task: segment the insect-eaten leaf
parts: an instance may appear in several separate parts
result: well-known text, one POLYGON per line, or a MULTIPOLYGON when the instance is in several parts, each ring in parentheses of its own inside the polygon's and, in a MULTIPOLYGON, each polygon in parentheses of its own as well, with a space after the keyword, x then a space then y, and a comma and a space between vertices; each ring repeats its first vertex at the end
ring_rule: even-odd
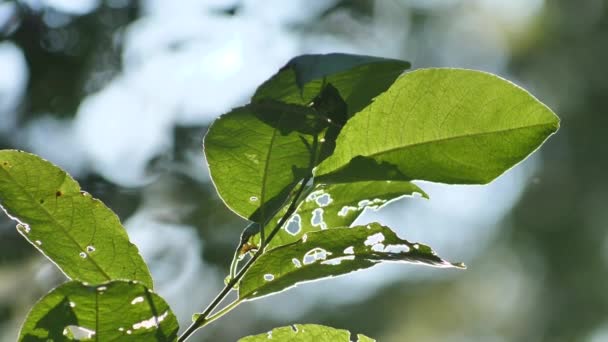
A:
POLYGON ((315 324, 295 324, 291 326, 277 328, 262 334, 242 338, 237 342, 265 342, 269 340, 274 341, 307 342, 313 341, 316 342, 374 342, 375 340, 359 333, 355 340, 349 331, 315 324))
POLYGON ((254 263, 241 280, 238 291, 240 299, 251 299, 282 291, 299 283, 340 275, 371 267, 381 262, 399 262, 420 264, 445 268, 465 268, 462 264, 448 262, 439 257, 429 246, 401 239, 389 228, 376 223, 348 228, 338 228, 318 231, 306 234, 297 242, 282 246, 266 252, 254 263))
MULTIPOLYGON (((295 212, 267 245, 268 250, 297 241, 305 234, 310 232, 328 229, 349 227, 365 209, 376 210, 395 200, 416 194, 428 199, 427 194, 415 184, 405 181, 367 181, 339 184, 317 184, 307 196, 299 205, 295 212)), ((266 236, 268 236, 284 211, 280 211, 266 228, 266 236)), ((254 245, 260 245, 259 233, 249 237, 248 242, 254 245)))
POLYGON ((152 278, 146 265, 139 253, 137 247, 130 242, 127 234, 118 217, 100 201, 80 189, 79 184, 64 171, 44 159, 29 153, 12 150, 1 150, 0 155, 0 204, 11 218, 18 222, 18 231, 31 243, 61 269, 69 278, 95 284, 118 279, 136 279, 152 289, 152 278))
POLYGON ((551 110, 523 89, 497 76, 479 71, 440 68, 436 69, 422 69, 404 74, 385 92, 378 96, 374 101, 346 123, 337 139, 334 153, 315 169, 315 177, 319 183, 346 182, 368 180, 423 180, 453 184, 484 184, 491 181, 534 151, 559 127, 559 120, 551 110))
POLYGON ((92 341, 176 341, 179 323, 168 305, 163 299, 143 285, 132 281, 116 281, 94 286, 88 286, 76 281, 71 281, 56 288, 40 300, 31 310, 24 323, 19 336, 19 341, 30 342, 65 341, 69 340, 92 341))

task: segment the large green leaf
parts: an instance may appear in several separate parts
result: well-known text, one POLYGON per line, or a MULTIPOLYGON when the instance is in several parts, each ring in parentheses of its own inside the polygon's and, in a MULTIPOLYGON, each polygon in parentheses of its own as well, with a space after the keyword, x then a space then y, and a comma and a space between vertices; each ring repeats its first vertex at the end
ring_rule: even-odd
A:
POLYGON ((344 274, 371 267, 382 261, 391 262, 402 262, 423 264, 438 267, 464 267, 460 264, 452 264, 438 257, 430 247, 417 243, 411 243, 398 237, 391 229, 376 223, 368 225, 349 228, 337 228, 308 233, 300 240, 294 243, 278 247, 263 254, 251 267, 244 276, 239 286, 239 298, 244 299, 252 299, 281 291, 300 283, 344 274))
POLYGON ((52 261, 70 278, 95 284, 118 279, 126 279, 137 280, 151 288, 153 284, 151 276, 135 245, 130 242, 126 232, 116 215, 100 201, 91 197, 88 193, 81 191, 79 184, 65 172, 49 162, 29 153, 11 150, 1 150, 0 155, 0 203, 10 217, 19 222, 18 229, 23 236, 52 261))
POLYGON ((96 286, 88 286, 76 281, 71 281, 56 288, 40 300, 29 313, 20 332, 19 342, 82 340, 109 341, 175 341, 178 330, 177 320, 165 301, 143 285, 136 282, 116 281, 96 286))
MULTIPOLYGON (((326 229, 349 227, 365 208, 378 209, 391 201, 416 193, 426 198, 429 198, 424 191, 414 184, 406 181, 367 181, 361 182, 338 184, 318 184, 310 194, 300 204, 294 214, 267 245, 267 250, 298 241, 305 233, 326 229)), ((252 239, 253 245, 259 245, 259 234, 252 239)), ((272 223, 266 226, 267 236, 274 227, 272 223)), ((272 222, 281 218, 276 217, 272 222)), ((285 213, 281 211, 278 216, 285 213)))
POLYGON ((267 101, 238 108, 222 116, 214 122, 204 140, 204 146, 211 177, 220 196, 231 209, 245 218, 258 222, 265 222, 285 201, 294 185, 311 172, 325 129, 331 124, 326 117, 319 115, 311 108, 272 101, 267 101))
POLYGON ((375 340, 360 334, 357 335, 357 340, 351 340, 351 334, 349 331, 315 324, 295 324, 291 326, 276 328, 266 333, 242 338, 237 342, 267 342, 268 340, 279 341, 302 342, 373 342, 375 340))
POLYGON ((350 117, 370 103, 373 98, 387 89, 401 73, 410 68, 410 63, 398 60, 375 57, 337 53, 322 55, 302 55, 291 60, 275 75, 260 86, 252 98, 253 102, 268 99, 279 100, 283 102, 304 105, 308 105, 321 91, 325 85, 330 84, 337 89, 347 105, 347 111, 350 117))
POLYGON ((448 183, 476 184, 489 182, 526 157, 542 144, 559 127, 559 120, 552 111, 523 89, 497 76, 482 72, 458 69, 421 69, 402 76, 384 93, 346 124, 337 139, 334 153, 317 167, 315 173, 318 182, 343 182, 359 180, 410 180, 414 179, 448 183))

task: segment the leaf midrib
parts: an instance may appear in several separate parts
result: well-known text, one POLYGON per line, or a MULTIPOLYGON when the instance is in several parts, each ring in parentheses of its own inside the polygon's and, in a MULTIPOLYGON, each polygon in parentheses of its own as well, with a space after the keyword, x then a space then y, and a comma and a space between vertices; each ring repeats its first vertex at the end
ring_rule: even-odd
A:
MULTIPOLYGON (((542 123, 538 124, 510 128, 486 132, 478 133, 465 134, 430 140, 398 146, 389 149, 385 149, 365 155, 365 157, 375 157, 383 154, 410 148, 415 147, 426 145, 433 143, 439 143, 466 138, 476 137, 481 136, 499 133, 503 133, 525 129, 546 126, 555 126, 551 123, 542 123)), ((335 171, 344 167, 351 161, 347 162, 347 163, 335 168, 323 174, 335 171)))
MULTIPOLYGON (((4 171, 13 182, 13 184, 17 185, 35 205, 37 207, 58 226, 60 227, 62 232, 77 246, 80 251, 85 253, 89 262, 93 264, 99 271, 109 282, 113 278, 109 276, 93 258, 90 254, 81 247, 78 242, 73 236, 69 234, 66 228, 53 217, 49 211, 38 203, 32 195, 28 192, 26 188, 19 183, 8 171, 3 168, 0 168, 4 171)), ((62 182, 63 183, 67 177, 67 173, 63 173, 64 179, 62 182)), ((17 215, 14 216, 17 217, 17 215)))

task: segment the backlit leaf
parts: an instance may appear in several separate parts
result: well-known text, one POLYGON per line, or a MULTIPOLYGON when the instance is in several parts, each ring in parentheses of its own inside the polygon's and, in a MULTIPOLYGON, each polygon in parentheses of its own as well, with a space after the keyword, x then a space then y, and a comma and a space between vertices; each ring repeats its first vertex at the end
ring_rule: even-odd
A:
POLYGON ((324 131, 330 124, 327 119, 319 115, 311 108, 269 101, 238 108, 222 116, 214 122, 204 140, 204 145, 211 176, 219 194, 226 204, 235 212, 243 217, 256 222, 264 222, 284 203, 294 185, 311 172, 324 131))
POLYGON ((19 341, 30 342, 64 341, 68 340, 93 341, 175 341, 178 329, 178 321, 165 301, 143 285, 136 282, 116 281, 96 286, 88 286, 76 281, 71 281, 56 288, 36 303, 28 315, 20 332, 19 341))
MULTIPOLYGON (((297 241, 306 233, 326 229, 349 227, 363 211, 365 208, 378 209, 390 201, 417 193, 426 198, 429 198, 424 191, 411 182, 401 181, 368 181, 339 184, 317 184, 314 189, 300 204, 294 214, 267 245, 267 250, 297 241)), ((266 228, 268 236, 274 225, 270 224, 266 228)), ((259 245, 259 235, 253 241, 254 245, 259 245)), ((280 212, 276 217, 277 221, 284 212, 280 212)))
POLYGON ((347 105, 348 116, 352 116, 368 104, 375 97, 387 89, 401 73, 410 68, 410 63, 398 60, 367 56, 334 53, 323 55, 302 55, 291 60, 275 75, 259 87, 252 99, 254 102, 266 99, 272 99, 294 104, 307 105, 318 95, 325 85, 330 84, 337 89, 347 105))
POLYGON ((29 153, 11 150, 1 150, 0 155, 0 204, 11 218, 18 222, 18 231, 32 244, 59 267, 69 278, 95 284, 118 279, 128 279, 137 280, 151 288, 153 284, 151 276, 136 246, 129 241, 127 234, 116 215, 100 201, 80 189, 80 185, 64 171, 47 161, 29 153))
POLYGON ((368 225, 349 228, 339 228, 323 230, 309 233, 303 236, 301 240, 294 243, 278 247, 263 254, 251 267, 244 276, 239 286, 239 297, 243 299, 252 299, 281 291, 300 283, 344 274, 371 267, 380 262, 401 262, 422 264, 437 267, 450 268, 454 267, 461 268, 465 266, 458 264, 452 264, 438 257, 430 247, 419 243, 411 243, 398 237, 391 229, 376 223, 368 225))
POLYGON ((477 71, 457 69, 421 69, 403 75, 384 93, 357 115, 347 122, 337 139, 334 153, 317 167, 315 174, 318 182, 344 182, 366 180, 424 180, 447 183, 478 184, 488 183, 530 154, 558 129, 559 121, 553 112, 523 89, 497 76, 477 71))
POLYGON ((269 332, 240 339, 238 342, 254 342, 279 341, 302 342, 373 342, 375 340, 360 334, 357 335, 357 339, 351 339, 353 337, 349 331, 315 324, 295 324, 291 326, 276 328, 269 332))

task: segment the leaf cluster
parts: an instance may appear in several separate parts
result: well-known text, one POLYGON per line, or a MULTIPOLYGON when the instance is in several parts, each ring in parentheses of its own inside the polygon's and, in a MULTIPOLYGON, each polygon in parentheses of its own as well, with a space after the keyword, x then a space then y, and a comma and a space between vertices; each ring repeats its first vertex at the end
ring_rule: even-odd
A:
MULTIPOLYGON (((445 268, 464 268, 463 264, 444 261, 429 246, 400 238, 391 228, 378 223, 361 226, 352 225, 365 209, 377 209, 391 201, 416 194, 428 199, 425 191, 411 181, 420 180, 450 184, 486 184, 528 156, 559 128, 559 120, 550 110, 525 90, 495 75, 471 70, 439 68, 405 72, 411 65, 403 61, 365 56, 333 54, 298 56, 258 88, 248 104, 224 114, 213 123, 204 139, 204 151, 212 180, 225 205, 250 222, 238 240, 224 291, 201 313, 194 315, 194 322, 179 339, 177 319, 165 301, 153 291, 152 275, 115 214, 101 202, 79 188, 79 184, 60 168, 32 154, 11 150, 0 151, 0 205, 17 224, 18 231, 65 274, 69 281, 53 290, 32 307, 19 336, 20 341, 108 340, 125 341, 183 341, 196 330, 221 317, 242 302, 268 296, 306 282, 343 275, 385 262, 412 263, 445 268), (221 302, 234 290, 238 299, 220 309, 221 302)), ((313 325, 296 325, 241 339, 247 341, 272 339, 288 341, 351 341, 348 331, 313 325)), ((357 341, 371 341, 360 334, 357 341)))

